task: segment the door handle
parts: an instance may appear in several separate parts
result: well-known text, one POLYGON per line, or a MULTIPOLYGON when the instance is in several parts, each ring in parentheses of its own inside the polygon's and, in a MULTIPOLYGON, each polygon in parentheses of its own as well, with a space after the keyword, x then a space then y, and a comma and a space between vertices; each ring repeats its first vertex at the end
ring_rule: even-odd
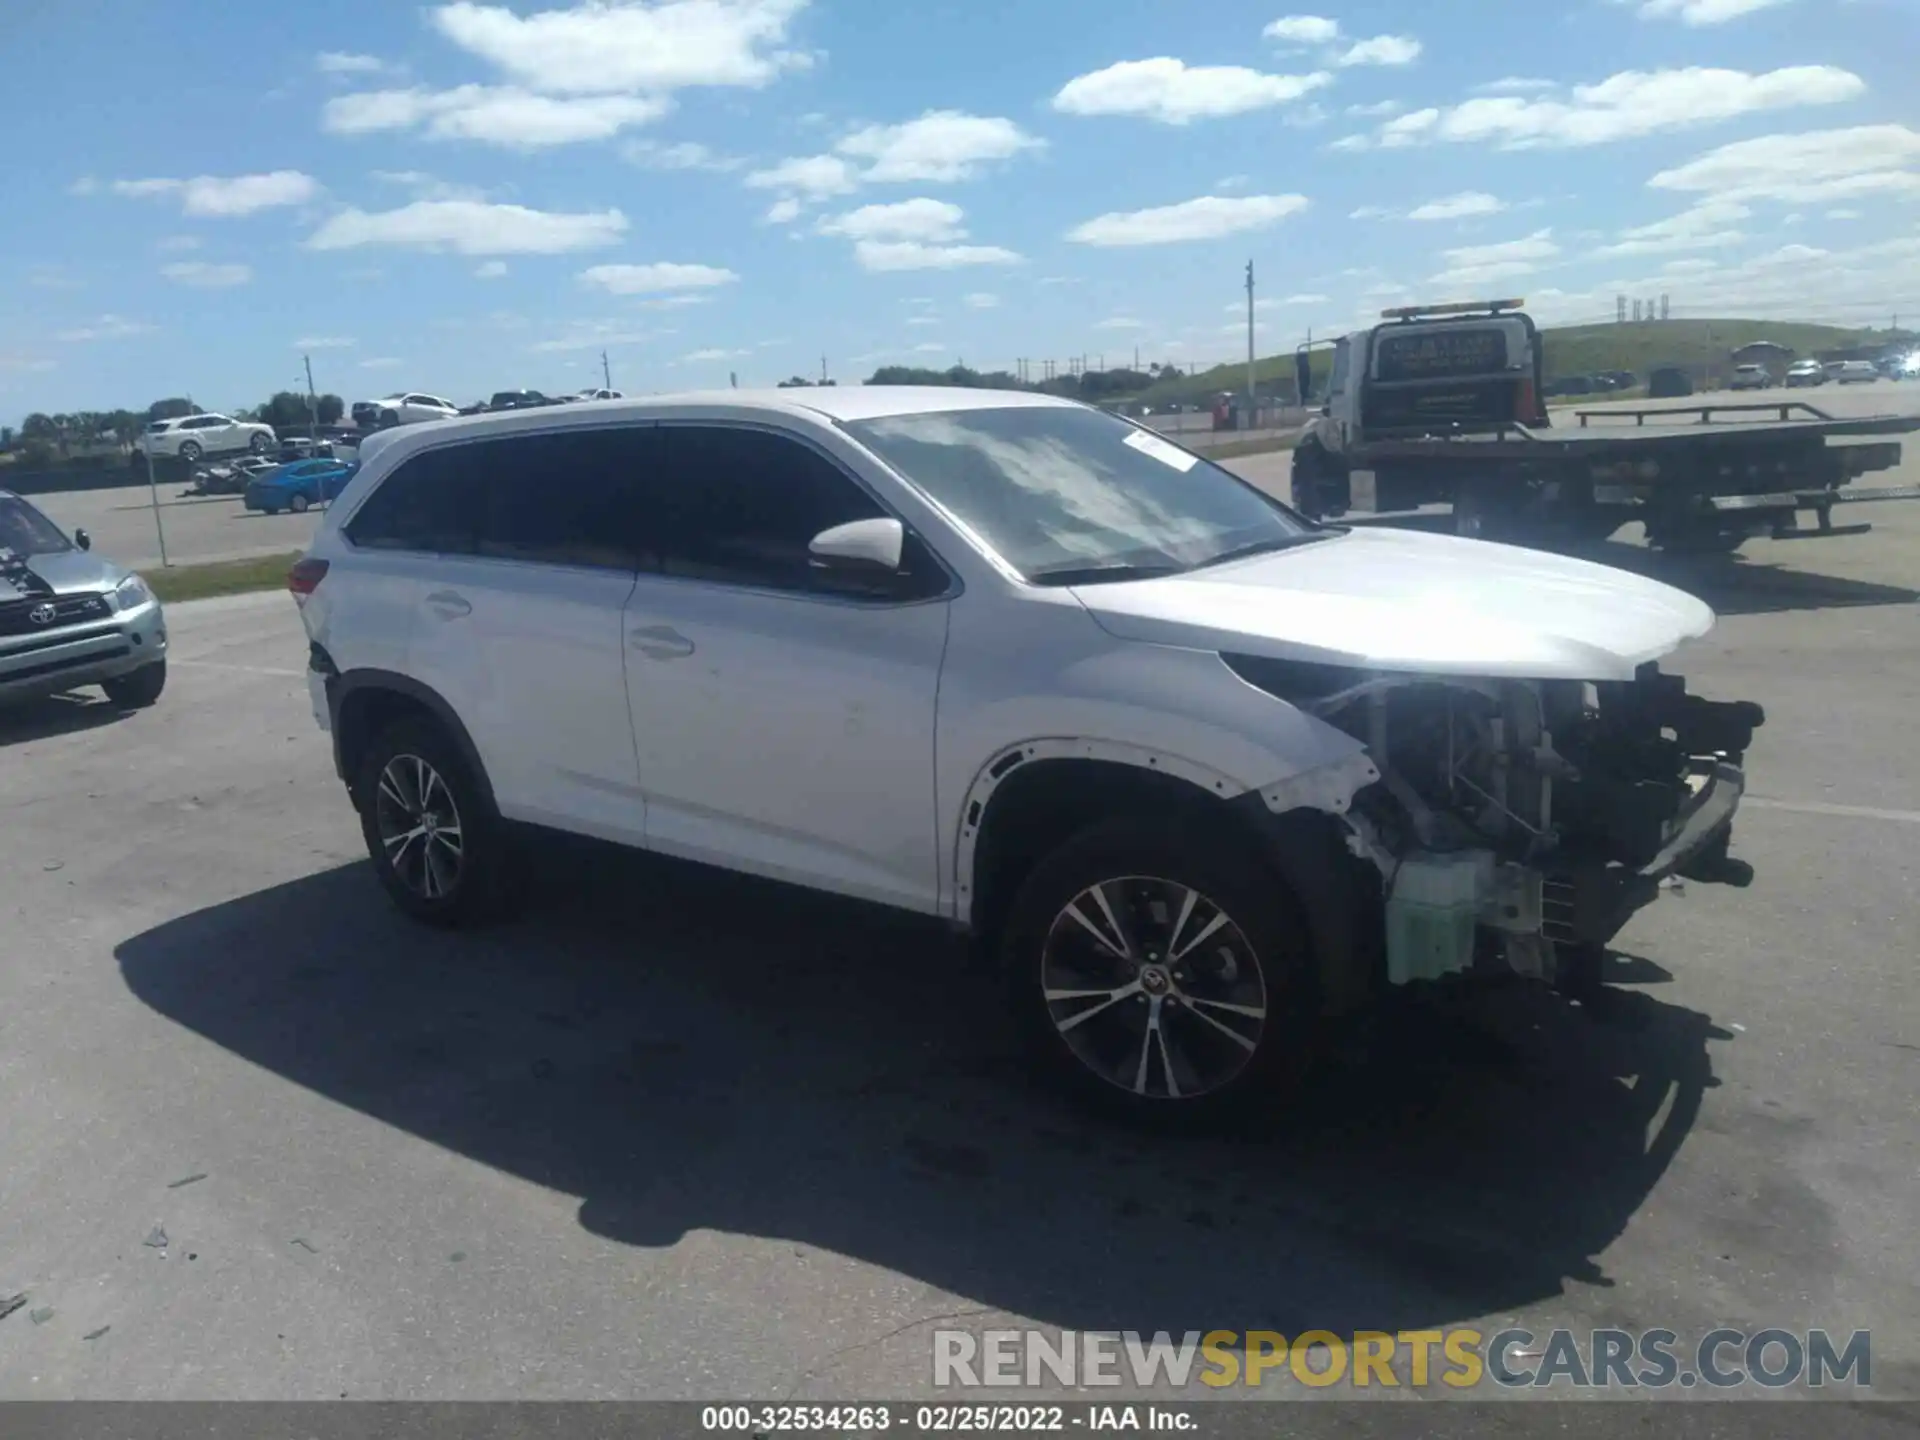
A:
POLYGON ((696 649, 694 642, 667 625, 638 628, 629 634, 633 647, 649 658, 660 660, 682 658, 692 655, 696 649))
POLYGON ((442 619, 448 620, 465 617, 471 613, 472 606, 465 598, 454 592, 448 591, 437 591, 425 597, 425 603, 442 619))

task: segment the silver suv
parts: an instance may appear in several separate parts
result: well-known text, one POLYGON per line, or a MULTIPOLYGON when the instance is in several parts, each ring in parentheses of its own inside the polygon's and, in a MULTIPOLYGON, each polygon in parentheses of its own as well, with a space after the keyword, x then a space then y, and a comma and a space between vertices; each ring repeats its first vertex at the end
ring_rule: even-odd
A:
POLYGON ((130 708, 150 706, 159 699, 166 681, 167 634, 162 606, 137 573, 90 553, 90 538, 81 529, 71 539, 39 510, 12 492, 0 491, 0 702, 13 702, 98 683, 113 703, 130 708))

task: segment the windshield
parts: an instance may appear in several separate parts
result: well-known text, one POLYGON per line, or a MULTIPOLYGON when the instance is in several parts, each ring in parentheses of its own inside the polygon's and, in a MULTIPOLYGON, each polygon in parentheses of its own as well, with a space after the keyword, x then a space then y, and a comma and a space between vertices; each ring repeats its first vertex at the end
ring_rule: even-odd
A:
POLYGON ((11 550, 21 557, 65 553, 74 548, 63 533, 39 511, 25 501, 13 496, 0 496, 0 550, 11 550))
POLYGON ((1112 571, 1113 578, 1190 569, 1237 554, 1284 546, 1325 533, 1232 473, 1104 412, 1067 406, 1023 406, 903 415, 851 423, 844 427, 1031 582, 1069 576, 1078 584, 1092 572, 1112 571))

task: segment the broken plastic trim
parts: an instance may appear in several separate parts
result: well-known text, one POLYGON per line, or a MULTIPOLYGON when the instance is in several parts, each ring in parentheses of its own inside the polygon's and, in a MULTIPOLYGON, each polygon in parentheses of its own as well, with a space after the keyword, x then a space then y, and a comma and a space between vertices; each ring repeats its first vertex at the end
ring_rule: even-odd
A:
POLYGON ((1305 808, 1343 816, 1350 810, 1353 798, 1358 792, 1381 779, 1381 772, 1371 757, 1363 751, 1357 751, 1327 765, 1291 776, 1261 790, 1261 798, 1271 812, 1278 814, 1305 808))

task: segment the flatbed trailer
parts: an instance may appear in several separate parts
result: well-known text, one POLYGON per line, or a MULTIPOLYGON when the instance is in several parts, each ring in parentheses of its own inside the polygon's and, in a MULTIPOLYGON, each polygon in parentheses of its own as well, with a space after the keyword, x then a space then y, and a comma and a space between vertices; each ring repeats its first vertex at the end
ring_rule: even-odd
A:
POLYGON ((1537 544, 1604 539, 1630 520, 1645 522, 1649 543, 1670 550, 1726 552, 1757 536, 1784 539, 1864 533, 1871 524, 1834 525, 1834 509, 1864 503, 1920 499, 1920 486, 1861 488, 1855 480, 1899 465, 1903 445, 1883 438, 1920 431, 1920 415, 1834 416, 1804 401, 1728 402, 1575 410, 1571 423, 1556 423, 1539 402, 1540 346, 1530 318, 1510 311, 1518 302, 1386 312, 1398 322, 1338 341, 1333 394, 1294 452, 1295 506, 1315 516, 1402 512, 1436 504, 1451 504, 1460 534, 1537 544), (1403 375, 1376 362, 1376 338, 1386 333, 1443 355, 1448 337, 1475 331, 1475 364, 1490 352, 1505 363, 1479 372, 1403 375), (1477 321, 1433 318, 1482 311, 1477 321))

